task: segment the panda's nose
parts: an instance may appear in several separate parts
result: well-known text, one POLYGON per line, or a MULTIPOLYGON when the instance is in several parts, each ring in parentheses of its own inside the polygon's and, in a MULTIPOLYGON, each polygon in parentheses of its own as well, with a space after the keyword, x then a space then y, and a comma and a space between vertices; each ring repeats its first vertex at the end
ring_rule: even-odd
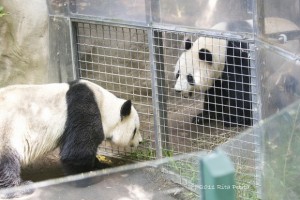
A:
POLYGON ((181 91, 179 90, 175 90, 176 93, 181 93, 181 91))

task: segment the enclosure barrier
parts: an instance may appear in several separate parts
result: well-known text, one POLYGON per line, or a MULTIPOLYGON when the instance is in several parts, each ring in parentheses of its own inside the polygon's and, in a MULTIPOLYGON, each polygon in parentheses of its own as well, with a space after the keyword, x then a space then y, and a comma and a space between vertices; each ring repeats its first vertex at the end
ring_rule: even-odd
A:
MULTIPOLYGON (((285 29, 267 35, 268 29, 264 27, 264 9, 269 6, 260 1, 235 1, 232 10, 225 10, 227 4, 215 9, 216 16, 209 15, 206 11, 211 4, 196 0, 189 2, 181 2, 172 3, 167 0, 139 1, 132 2, 128 0, 120 2, 114 1, 79 1, 74 0, 59 4, 54 1, 48 1, 49 11, 50 42, 50 56, 50 77, 56 77, 55 81, 68 81, 78 78, 90 80, 104 87, 120 97, 133 100, 135 106, 140 116, 142 134, 144 142, 137 150, 117 148, 106 142, 100 146, 99 153, 111 156, 140 161, 159 158, 170 157, 179 154, 213 149, 225 143, 227 155, 233 160, 236 171, 236 178, 237 184, 245 186, 248 190, 238 189, 237 194, 238 199, 254 199, 261 195, 261 165, 263 157, 261 150, 261 136, 254 128, 242 137, 235 137, 265 117, 284 107, 285 103, 274 101, 269 94, 278 95, 279 91, 269 84, 269 75, 276 75, 276 66, 280 66, 286 61, 291 63, 290 68, 298 64, 293 62, 298 58, 289 52, 289 38, 292 43, 295 37, 288 38, 280 48, 276 46, 285 29), (247 72, 246 78, 232 84, 237 88, 239 84, 250 89, 244 95, 249 95, 248 99, 241 102, 243 112, 250 112, 250 124, 243 124, 239 126, 233 122, 225 125, 222 119, 207 118, 207 123, 199 125, 192 122, 192 118, 203 111, 205 91, 193 91, 194 95, 188 99, 176 93, 174 87, 176 79, 175 65, 184 51, 183 40, 187 38, 195 42, 200 36, 206 41, 213 40, 215 48, 221 51, 228 48, 222 41, 228 44, 233 41, 232 51, 240 49, 240 55, 232 55, 233 59, 247 62, 247 72), (216 23, 225 20, 232 21, 251 19, 254 28, 246 31, 238 28, 233 31, 221 31, 210 28, 216 23), (170 22, 170 17, 177 8, 177 15, 170 22), (180 14, 181 8, 192 12, 180 14), (205 18, 208 14, 212 19, 205 18), (182 23, 181 18, 187 19, 182 23), (246 53, 246 58, 241 53, 246 53), (247 48, 241 48, 244 44, 247 48), (276 57, 276 61, 271 60, 276 57)), ((174 168, 170 167, 161 168, 162 172, 173 175, 173 180, 195 192, 199 191, 199 172, 195 166, 194 160, 185 160, 174 168)), ((192 57, 192 63, 196 63, 198 58, 192 57)), ((234 76, 240 76, 240 72, 234 71, 234 76)), ((238 93, 238 89, 231 89, 233 93, 238 93)), ((239 110, 234 105, 231 110, 239 110)), ((216 54, 212 56, 222 56, 222 54, 216 54)), ((219 112, 224 118, 225 113, 219 112)), ((214 62, 211 64, 226 64, 214 62)), ((239 101, 232 97, 232 101, 239 101)), ((210 87, 205 84, 201 87, 210 87)), ((228 98, 222 95, 217 97, 228 98)), ((230 115, 236 115, 233 111, 230 115)), ((209 71, 215 73, 219 71, 209 71)))
MULTIPOLYGON (((0 190, 0 198, 10 193, 34 189, 35 193, 25 198, 34 199, 59 199, 64 200, 75 199, 85 199, 126 198, 159 199, 199 199, 198 195, 202 195, 203 189, 197 195, 187 190, 182 186, 173 183, 174 176, 181 176, 173 173, 162 174, 160 169, 173 169, 182 166, 182 163, 192 163, 199 172, 199 181, 203 180, 202 174, 214 174, 217 172, 208 172, 203 170, 200 163, 219 156, 206 152, 195 152, 190 154, 184 154, 157 160, 138 162, 134 164, 117 167, 104 170, 40 182, 34 184, 12 188, 0 190), (91 183, 91 186, 80 188, 74 186, 83 184, 91 183)), ((263 190, 262 199, 299 199, 300 195, 299 189, 298 173, 299 157, 300 119, 300 102, 299 100, 279 113, 267 119, 262 123, 243 133, 237 136, 232 140, 218 147, 218 151, 233 152, 235 147, 247 145, 247 138, 251 137, 253 131, 262 135, 262 150, 266 152, 265 156, 264 173, 262 184, 263 190)), ((250 199, 256 199, 256 193, 249 193, 253 186, 236 182, 233 186, 241 188, 237 191, 237 199, 247 196, 250 199)), ((214 164, 206 170, 218 167, 225 168, 223 162, 218 162, 218 165, 214 164)), ((198 182, 198 186, 204 187, 205 183, 198 182)), ((220 184, 225 187, 228 182, 220 182, 220 184)), ((213 176, 217 181, 219 176, 213 176)), ((228 172, 232 172, 230 166, 228 172)))
POLYGON ((35 191, 31 194, 24 195, 20 198, 39 199, 46 199, 50 200, 58 199, 65 200, 70 199, 77 200, 84 199, 88 200, 97 199, 178 199, 199 199, 196 194, 192 193, 184 188, 171 182, 171 175, 167 176, 162 175, 160 169, 178 165, 185 160, 193 160, 198 162, 197 166, 201 176, 199 184, 202 187, 198 194, 203 194, 203 200, 235 200, 235 189, 233 164, 223 152, 219 151, 209 154, 202 152, 177 156, 174 157, 140 163, 89 173, 61 178, 12 188, 8 188, 0 190, 0 197, 5 199, 13 194, 20 194, 25 191, 35 191), (211 167, 208 165, 214 165, 215 162, 222 163, 222 165, 211 167), (210 190, 203 189, 209 187, 210 190))

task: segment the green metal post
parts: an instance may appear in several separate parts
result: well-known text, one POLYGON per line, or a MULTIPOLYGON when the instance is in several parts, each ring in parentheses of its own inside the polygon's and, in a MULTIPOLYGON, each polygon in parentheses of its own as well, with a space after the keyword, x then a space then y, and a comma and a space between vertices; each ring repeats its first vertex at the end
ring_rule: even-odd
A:
POLYGON ((201 159, 200 164, 201 175, 202 175, 201 179, 201 183, 200 187, 203 200, 235 200, 235 190, 236 184, 235 186, 234 171, 234 167, 231 161, 227 155, 223 151, 219 150, 201 159))

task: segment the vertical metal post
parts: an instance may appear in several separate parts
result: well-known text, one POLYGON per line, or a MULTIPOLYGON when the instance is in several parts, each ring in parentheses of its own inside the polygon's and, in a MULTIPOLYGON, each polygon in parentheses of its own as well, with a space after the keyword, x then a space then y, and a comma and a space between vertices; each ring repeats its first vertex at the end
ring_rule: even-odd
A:
MULTIPOLYGON (((78 32, 78 26, 76 22, 73 22, 70 18, 69 22, 70 36, 71 50, 72 64, 73 80, 79 79, 80 78, 79 67, 78 48, 77 44, 78 40, 77 36, 78 32)), ((76 0, 68 0, 68 11, 69 15, 70 15, 77 12, 77 7, 76 0)))
POLYGON ((262 0, 254 0, 253 10, 254 8, 253 15, 253 25, 254 33, 258 39, 259 38, 264 37, 265 33, 265 18, 264 1, 262 0))
MULTIPOLYGON (((252 76, 251 84, 256 83, 256 91, 252 86, 252 94, 257 94, 252 96, 255 103, 256 101, 256 106, 253 110, 253 118, 258 120, 259 122, 262 118, 263 106, 261 101, 262 95, 261 79, 260 75, 263 74, 262 63, 258 63, 262 60, 258 57, 260 53, 257 44, 257 40, 265 36, 265 17, 264 0, 254 0, 253 5, 253 27, 255 39, 254 45, 251 45, 250 48, 251 49, 250 58, 255 58, 255 60, 251 59, 251 64, 250 62, 251 70, 251 78, 252 76)), ((262 197, 262 170, 263 170, 262 166, 264 157, 261 145, 262 140, 262 136, 261 132, 258 128, 254 128, 253 131, 255 147, 255 163, 256 179, 257 197, 260 198, 262 197)))
POLYGON ((70 41, 71 43, 70 23, 70 18, 62 16, 49 16, 49 42, 50 40, 49 47, 49 82, 65 82, 70 80, 70 77, 73 77, 72 60, 70 53, 71 51, 71 46, 70 41))
POLYGON ((234 167, 232 162, 226 154, 223 151, 219 150, 212 153, 200 160, 201 182, 200 188, 201 190, 201 195, 203 200, 236 200, 235 190, 239 187, 235 184, 234 176, 235 172, 234 167))
MULTIPOLYGON (((253 125, 258 124, 262 117, 261 116, 261 108, 262 110, 261 103, 261 88, 260 77, 258 77, 258 70, 260 70, 258 61, 257 60, 257 50, 255 46, 255 44, 250 44, 250 56, 251 78, 251 84, 252 102, 252 107, 253 125)), ((262 178, 261 177, 262 167, 261 169, 262 164, 262 160, 261 145, 261 136, 260 131, 256 128, 252 128, 253 134, 253 140, 255 147, 255 176, 257 192, 258 197, 262 196, 261 195, 262 178)))
POLYGON ((147 1, 145 1, 147 13, 148 32, 149 52, 151 72, 152 74, 151 78, 152 84, 152 92, 154 116, 154 125, 156 148, 156 154, 157 158, 163 158, 163 149, 169 149, 168 146, 169 142, 168 141, 167 102, 167 98, 165 94, 165 87, 166 85, 165 80, 164 57, 163 47, 162 32, 157 30, 154 30, 152 26, 152 21, 158 21, 160 17, 159 8, 160 10, 160 4, 159 0, 147 1))
POLYGON ((70 20, 69 26, 70 28, 71 52, 72 62, 73 76, 73 80, 75 80, 79 78, 80 77, 79 70, 79 62, 78 55, 77 38, 77 34, 78 30, 77 23, 75 23, 70 20))

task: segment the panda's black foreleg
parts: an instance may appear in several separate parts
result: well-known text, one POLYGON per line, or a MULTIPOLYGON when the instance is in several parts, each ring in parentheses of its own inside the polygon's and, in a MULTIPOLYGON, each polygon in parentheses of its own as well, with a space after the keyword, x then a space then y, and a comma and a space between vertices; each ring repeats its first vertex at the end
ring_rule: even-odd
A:
POLYGON ((61 161, 65 174, 69 175, 87 172, 95 170, 103 169, 111 167, 111 166, 105 163, 100 162, 97 158, 96 156, 88 156, 83 159, 79 160, 79 159, 70 160, 68 159, 61 159, 61 161))
MULTIPOLYGON (((63 169, 67 175, 75 174, 92 171, 93 170, 102 169, 110 167, 108 164, 102 163, 94 156, 87 156, 87 157, 81 160, 75 159, 77 160, 62 160, 63 169)), ((102 177, 96 177, 88 177, 84 179, 70 183, 73 185, 77 187, 86 187, 97 183, 101 181, 102 181, 102 177)))
MULTIPOLYGON (((98 162, 96 158, 97 148, 100 143, 103 140, 96 135, 101 132, 93 129, 86 130, 86 127, 96 127, 97 124, 93 126, 85 126, 80 129, 81 131, 72 129, 73 131, 68 134, 64 135, 60 142, 60 157, 62 166, 65 174, 68 175, 72 175, 81 173, 88 172, 95 170, 99 166, 98 162)), ((74 185, 78 187, 85 187, 93 184, 96 182, 95 178, 88 178, 83 180, 75 182, 74 185)))
POLYGON ((235 86, 236 90, 230 90, 229 95, 229 104, 223 107, 224 112, 223 116, 224 126, 226 127, 247 126, 251 126, 252 124, 252 108, 250 92, 245 93, 244 90, 249 91, 248 87, 247 90, 244 88, 246 87, 241 84, 237 84, 236 82, 235 86))
POLYGON ((87 172, 94 170, 95 163, 93 155, 89 156, 82 157, 82 155, 78 155, 77 159, 73 157, 61 158, 61 162, 63 167, 64 172, 66 175, 70 175, 87 172))
POLYGON ((2 154, 0 160, 0 188, 5 188, 12 187, 20 185, 21 181, 20 173, 21 173, 20 167, 21 167, 19 158, 18 158, 17 154, 10 150, 9 152, 5 154, 5 153, 2 154))
POLYGON ((215 108, 215 107, 213 103, 211 103, 215 101, 214 97, 208 94, 205 94, 204 106, 203 111, 199 113, 196 117, 193 117, 192 122, 192 123, 199 124, 203 124, 209 121, 210 119, 215 118, 215 112, 214 114, 215 108))
MULTIPOLYGON (((6 152, 8 153, 1 155, 0 160, 0 189, 3 188, 8 188, 17 186, 22 185, 26 185, 32 183, 31 181, 24 181, 22 180, 20 175, 21 173, 21 169, 20 160, 18 155, 15 151, 11 150, 7 150, 6 152)), ((27 195, 32 193, 35 191, 32 189, 28 189, 20 191, 8 193, 1 195, 1 198, 6 198, 6 199, 18 197, 25 195, 27 195)))
POLYGON ((92 112, 93 111, 81 111, 77 116, 75 111, 72 116, 70 113, 69 123, 67 120, 67 127, 60 141, 60 158, 63 168, 65 175, 70 175, 87 172, 95 170, 95 165, 97 149, 99 145, 104 139, 103 131, 101 123, 97 123, 101 120, 97 116, 95 117, 92 112))
MULTIPOLYGON (((97 164, 96 163, 96 155, 77 155, 77 157, 66 157, 61 152, 61 161, 65 175, 72 175, 91 171, 95 170, 97 164)), ((99 182, 98 178, 89 177, 72 183, 70 184, 79 187, 86 187, 94 184, 98 182, 99 182)))
POLYGON ((203 112, 199 113, 197 116, 192 119, 192 122, 197 124, 201 124, 209 122, 211 126, 212 125, 214 124, 218 121, 219 117, 219 114, 222 110, 223 103, 224 99, 222 96, 222 91, 221 87, 218 86, 220 85, 217 81, 215 87, 213 87, 208 90, 205 95, 204 103, 204 107, 203 112))

